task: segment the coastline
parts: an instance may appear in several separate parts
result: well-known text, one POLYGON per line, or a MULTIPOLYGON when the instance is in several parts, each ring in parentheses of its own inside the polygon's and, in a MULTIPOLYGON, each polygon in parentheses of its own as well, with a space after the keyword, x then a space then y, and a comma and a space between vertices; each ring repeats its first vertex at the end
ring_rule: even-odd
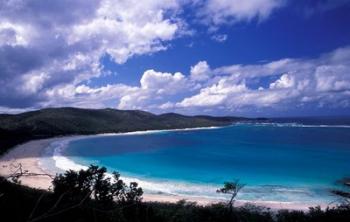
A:
MULTIPOLYGON (((205 128, 182 129, 166 130, 159 130, 141 131, 122 133, 87 135, 83 135, 60 137, 56 137, 47 139, 33 140, 15 147, 0 157, 0 175, 7 177, 12 174, 16 168, 14 167, 21 162, 23 170, 27 170, 32 173, 43 174, 49 174, 53 176, 53 174, 43 168, 40 164, 41 158, 49 158, 42 155, 49 145, 55 142, 80 139, 84 138, 104 136, 131 135, 152 133, 161 132, 187 130, 199 130, 217 128, 219 127, 209 127, 205 128)), ((144 194, 143 199, 144 201, 172 202, 173 203, 184 199, 188 201, 196 202, 200 205, 206 205, 221 202, 222 200, 211 199, 202 197, 192 197, 176 195, 152 194, 144 194)), ((294 203, 293 202, 257 201, 242 201, 238 200, 235 206, 241 206, 248 203, 276 210, 280 209, 299 210, 307 211, 310 207, 314 207, 314 205, 294 203)), ((20 178, 21 184, 27 186, 34 188, 47 190, 51 188, 51 183, 52 179, 48 176, 27 176, 20 178)), ((322 209, 328 206, 325 204, 321 204, 322 209)))
MULTIPOLYGON (((23 170, 27 170, 32 173, 43 174, 49 173, 42 169, 39 165, 40 158, 42 158, 42 153, 51 143, 60 139, 56 137, 56 138, 33 140, 26 143, 22 144, 16 146, 0 157, 0 175, 6 177, 11 176, 17 168, 18 164, 22 165, 23 170)), ((51 178, 48 176, 28 176, 20 178, 21 184, 27 186, 39 189, 48 190, 51 186, 51 178)))
MULTIPOLYGON (((56 176, 46 170, 40 165, 40 161, 42 158, 46 158, 42 155, 51 143, 68 140, 70 141, 82 138, 89 138, 105 136, 114 136, 133 135, 154 133, 163 132, 183 131, 190 130, 205 130, 221 128, 226 126, 212 126, 210 127, 200 127, 190 128, 176 129, 154 130, 135 131, 131 132, 111 133, 107 133, 88 135, 81 135, 61 136, 50 138, 45 139, 31 140, 22 144, 17 145, 5 153, 0 156, 0 175, 6 177, 14 173, 17 168, 18 164, 21 164, 23 169, 28 171, 32 173, 41 174, 48 174, 52 176, 56 176)), ((48 176, 27 176, 21 178, 21 184, 27 186, 34 188, 47 190, 47 189, 51 188, 51 178, 48 176)))

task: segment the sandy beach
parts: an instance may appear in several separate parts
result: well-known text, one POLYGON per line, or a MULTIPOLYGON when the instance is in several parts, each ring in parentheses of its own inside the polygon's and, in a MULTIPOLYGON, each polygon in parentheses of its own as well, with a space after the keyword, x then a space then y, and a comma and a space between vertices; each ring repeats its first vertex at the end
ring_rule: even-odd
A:
MULTIPOLYGON (((42 174, 47 174, 54 176, 53 174, 46 171, 40 166, 40 158, 45 158, 43 155, 44 150, 52 143, 59 140, 65 140, 73 137, 58 137, 60 138, 55 138, 36 140, 31 141, 17 146, 2 156, 0 158, 0 175, 6 177, 14 173, 20 164, 22 165, 22 169, 31 173, 42 174)), ((220 200, 216 200, 198 197, 191 197, 176 195, 148 194, 144 194, 143 199, 145 201, 175 202, 183 199, 190 201, 197 202, 197 204, 204 205, 220 202, 220 200)), ((300 204, 281 202, 261 202, 257 201, 255 202, 237 201, 235 204, 239 206, 248 203, 266 207, 273 209, 287 209, 306 210, 312 206, 305 204, 300 204)), ((26 176, 20 178, 21 184, 34 188, 47 190, 52 187, 51 181, 52 181, 51 177, 46 175, 38 176, 26 176)), ((322 209, 327 205, 321 205, 322 209)))
MULTIPOLYGON (((0 158, 0 174, 5 177, 6 177, 12 174, 18 169, 18 165, 21 164, 23 170, 27 170, 29 172, 39 174, 43 174, 47 173, 39 165, 39 161, 41 157, 43 150, 52 142, 59 138, 53 138, 51 139, 34 140, 17 146, 2 156, 0 158)), ((21 178, 20 177, 21 184, 35 188, 42 189, 49 189, 51 186, 51 178, 48 176, 26 176, 21 178)))

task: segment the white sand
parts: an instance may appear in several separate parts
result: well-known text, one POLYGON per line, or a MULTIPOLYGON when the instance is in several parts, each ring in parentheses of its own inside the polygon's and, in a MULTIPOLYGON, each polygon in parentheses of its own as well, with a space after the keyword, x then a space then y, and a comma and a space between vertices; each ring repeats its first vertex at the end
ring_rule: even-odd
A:
MULTIPOLYGON (((4 155, 0 157, 0 175, 7 177, 15 172, 17 164, 21 164, 23 170, 27 170, 31 173, 44 174, 50 174, 40 167, 39 163, 44 151, 52 142, 65 139, 69 137, 63 137, 59 138, 55 138, 38 140, 34 140, 17 146, 4 155)), ((182 200, 192 201, 202 205, 220 202, 219 200, 207 199, 208 198, 192 197, 190 198, 182 196, 154 194, 144 194, 142 198, 146 201, 175 202, 182 200)), ((51 183, 52 179, 48 176, 28 176, 20 178, 22 184, 30 187, 47 190, 52 187, 51 183)), ((274 209, 289 209, 306 210, 312 206, 305 204, 300 204, 280 202, 260 202, 250 202, 249 203, 274 209)), ((243 201, 237 201, 236 204, 241 205, 248 203, 243 201)), ((321 204, 322 208, 327 207, 321 204)))
MULTIPOLYGON (((7 177, 12 174, 18 169, 18 165, 21 164, 23 170, 27 170, 31 173, 43 174, 47 173, 39 166, 39 161, 41 157, 43 150, 52 142, 58 139, 56 137, 51 139, 34 140, 23 144, 19 145, 12 149, 7 153, 0 158, 0 175, 7 177)), ((48 189, 51 185, 51 178, 48 176, 28 176, 20 178, 21 184, 32 187, 42 189, 48 189)))

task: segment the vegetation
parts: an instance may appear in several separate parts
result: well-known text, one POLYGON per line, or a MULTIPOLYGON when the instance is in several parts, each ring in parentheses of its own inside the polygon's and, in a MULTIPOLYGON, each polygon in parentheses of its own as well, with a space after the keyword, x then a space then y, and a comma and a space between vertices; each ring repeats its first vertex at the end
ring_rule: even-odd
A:
POLYGON ((238 193, 244 186, 243 184, 239 183, 238 179, 237 181, 233 182, 226 182, 224 183, 224 187, 217 190, 218 193, 230 194, 231 195, 230 202, 229 200, 228 204, 230 211, 232 211, 235 199, 238 193))
POLYGON ((100 167, 92 165, 86 170, 81 170, 78 172, 71 170, 67 171, 63 174, 57 175, 53 181, 53 191, 56 196, 68 196, 74 199, 92 198, 105 207, 112 206, 116 203, 133 203, 141 201, 141 197, 143 193, 142 189, 138 187, 137 183, 133 182, 128 186, 120 179, 120 175, 116 172, 112 172, 112 177, 108 177, 106 174, 107 171, 105 167, 100 167))
POLYGON ((222 117, 200 116, 188 116, 172 113, 157 115, 147 112, 135 110, 96 109, 60 108, 51 108, 14 115, 0 114, 0 154, 17 144, 33 139, 53 137, 54 136, 95 134, 102 133, 113 133, 146 130, 174 129, 183 128, 217 126, 222 126, 229 125, 236 121, 245 120, 251 120, 243 117, 222 117))
POLYGON ((346 205, 350 205, 350 178, 343 178, 342 180, 338 181, 339 184, 343 186, 344 189, 331 190, 336 195, 338 195, 345 204, 346 205))
MULTIPOLYGON (((34 189, 20 185, 20 176, 36 176, 34 174, 25 170, 19 165, 17 171, 9 178, 0 177, 0 220, 14 222, 25 221, 29 222, 40 221, 82 221, 93 222, 115 221, 156 222, 160 221, 169 222, 183 222, 187 221, 202 222, 221 222, 228 221, 251 222, 259 221, 264 222, 317 222, 350 221, 349 187, 350 179, 343 179, 344 190, 336 190, 332 191, 344 199, 344 204, 338 207, 322 210, 318 207, 312 208, 307 212, 282 210, 276 212, 266 208, 249 205, 233 208, 235 197, 243 185, 237 181, 225 183, 223 188, 217 191, 231 195, 229 203, 222 203, 205 206, 200 206, 192 202, 180 201, 176 203, 142 202, 142 189, 135 183, 125 184, 118 173, 113 173, 111 178, 106 176, 106 167, 91 166, 86 170, 76 171, 68 171, 54 178, 52 191, 46 191, 34 189)), ((15 145, 33 139, 76 134, 87 134, 124 132, 142 130, 149 130, 228 125, 235 121, 248 119, 237 117, 184 116, 176 114, 171 114, 156 115, 141 111, 124 111, 109 109, 95 110, 68 108, 61 108, 57 109, 47 109, 15 115, 0 115, 0 154, 15 145)))
MULTIPOLYGON (((125 184, 120 178, 119 174, 115 172, 111 177, 106 177, 106 167, 90 166, 87 170, 73 171, 68 171, 54 178, 52 192, 29 188, 9 181, 5 178, 0 178, 0 215, 1 221, 9 221, 13 222, 26 221, 30 222, 39 221, 63 221, 67 222, 74 221, 81 221, 94 222, 115 221, 156 222, 160 221, 169 222, 224 222, 229 221, 240 222, 335 222, 349 221, 350 215, 350 205, 343 205, 339 207, 322 210, 318 207, 312 208, 307 212, 282 210, 276 212, 266 208, 249 205, 232 208, 223 203, 204 206, 200 206, 193 202, 180 201, 176 203, 142 202, 142 189, 138 187, 136 183, 125 184)), ((231 195, 231 202, 242 186, 237 181, 226 183, 220 191, 231 195)), ((27 171, 23 171, 24 176, 27 171)))

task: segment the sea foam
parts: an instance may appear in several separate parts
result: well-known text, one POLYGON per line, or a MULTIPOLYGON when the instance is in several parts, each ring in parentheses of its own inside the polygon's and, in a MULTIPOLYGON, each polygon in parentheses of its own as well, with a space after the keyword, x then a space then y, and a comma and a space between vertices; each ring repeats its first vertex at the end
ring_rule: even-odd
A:
MULTIPOLYGON (((87 138, 102 137, 130 136, 148 134, 161 134, 170 132, 183 131, 210 130, 212 129, 225 128, 218 130, 219 136, 222 131, 226 132, 232 129, 237 133, 241 126, 264 127, 288 127, 292 129, 297 127, 302 128, 350 128, 350 125, 310 125, 293 122, 286 123, 268 122, 240 122, 227 127, 212 127, 191 129, 159 130, 140 131, 135 132, 103 134, 86 136, 76 136, 59 138, 50 144, 48 148, 50 152, 45 155, 46 162, 46 166, 53 169, 53 172, 60 173, 70 169, 74 170, 87 169, 87 164, 96 163, 91 160, 80 157, 72 157, 65 151, 71 142, 87 138)), ((255 201, 267 203, 309 203, 313 204, 328 203, 335 199, 329 192, 328 187, 321 187, 322 184, 301 184, 285 183, 282 185, 262 185, 253 181, 249 181, 253 183, 243 188, 237 198, 242 201, 255 201)), ((200 182, 189 180, 181 180, 182 177, 176 178, 153 177, 144 174, 132 173, 127 170, 125 172, 121 171, 117 168, 113 169, 110 168, 109 174, 112 170, 116 170, 120 172, 123 180, 127 183, 132 182, 137 182, 144 190, 146 194, 155 194, 169 196, 178 196, 190 199, 196 197, 217 200, 227 200, 227 195, 215 193, 217 189, 222 186, 221 182, 211 183, 200 182)), ((258 131, 259 135, 254 131, 251 137, 258 136, 263 132, 271 132, 268 130, 258 131)), ((192 134, 178 134, 182 137, 187 135, 192 136, 192 134)), ((250 129, 245 127, 241 130, 249 130, 250 129)), ((173 138, 177 133, 169 137, 173 138)), ((150 140, 155 139, 150 136, 150 140)), ((249 141, 254 141, 249 137, 249 141)), ((99 161, 97 165, 102 165, 99 161)), ((241 135, 232 133, 232 135, 241 135)), ((251 135, 246 133, 243 135, 251 135)), ((241 143, 233 143, 240 145, 241 143)))
POLYGON ((317 124, 314 125, 310 124, 303 124, 294 122, 286 123, 267 122, 239 122, 233 125, 238 126, 247 125, 256 126, 260 126, 265 127, 263 126, 278 127, 290 127, 309 128, 350 128, 350 125, 335 125, 317 124))
MULTIPOLYGON (((229 196, 215 192, 220 185, 214 184, 192 183, 191 182, 175 181, 152 179, 146 179, 139 177, 124 175, 120 178, 127 183, 136 182, 144 189, 145 193, 154 194, 158 194, 168 196, 180 196, 186 198, 202 198, 216 200, 227 200, 229 196)), ((317 198, 318 192, 306 187, 267 186, 249 186, 244 188, 238 196, 238 200, 245 201, 257 201, 269 203, 279 202, 288 203, 297 203, 314 202, 317 198)), ((103 136, 114 136, 122 134, 103 134, 105 135, 85 136, 79 136, 60 139, 50 144, 50 148, 52 151, 52 159, 54 166, 62 172, 68 170, 76 170, 87 169, 87 166, 76 162, 64 155, 64 151, 68 146, 70 142, 90 137, 103 136)), ((165 132, 163 131, 150 131, 146 132, 123 133, 122 135, 137 135, 139 134, 165 132)), ((111 171, 107 176, 112 177, 111 171)))
MULTIPOLYGON (((149 193, 154 194, 173 195, 177 195, 193 197, 200 197, 212 199, 227 199, 222 195, 206 195, 209 193, 215 193, 216 189, 215 186, 205 185, 199 185, 187 183, 176 183, 172 182, 160 181, 143 180, 135 177, 122 176, 121 179, 128 184, 131 182, 137 182, 143 189, 149 193)), ((62 171, 71 170, 79 171, 80 170, 85 170, 89 167, 75 162, 63 154, 64 149, 66 149, 69 143, 75 140, 78 140, 86 137, 79 136, 77 137, 69 138, 56 141, 50 144, 50 148, 53 150, 52 159, 55 167, 62 171)), ((140 132, 135 133, 125 133, 122 135, 137 135, 142 133, 140 132)), ((111 136, 120 135, 120 134, 105 134, 101 136, 111 136)), ((160 131, 149 131, 144 133, 155 133, 160 131)), ((106 174, 111 178, 113 177, 111 173, 106 174)))

